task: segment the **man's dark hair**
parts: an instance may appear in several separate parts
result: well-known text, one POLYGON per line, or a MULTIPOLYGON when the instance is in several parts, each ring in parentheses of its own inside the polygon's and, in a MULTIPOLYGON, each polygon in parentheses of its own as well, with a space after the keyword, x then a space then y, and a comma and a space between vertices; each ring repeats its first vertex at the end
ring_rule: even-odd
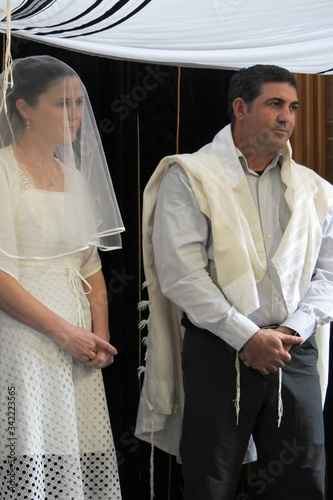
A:
POLYGON ((263 65, 259 64, 248 68, 242 68, 234 74, 229 84, 228 103, 228 112, 232 125, 235 121, 235 117, 233 109, 233 103, 235 99, 241 97, 245 102, 250 110, 255 99, 261 94, 261 84, 275 82, 287 83, 297 89, 297 81, 294 75, 284 68, 273 65, 263 65))

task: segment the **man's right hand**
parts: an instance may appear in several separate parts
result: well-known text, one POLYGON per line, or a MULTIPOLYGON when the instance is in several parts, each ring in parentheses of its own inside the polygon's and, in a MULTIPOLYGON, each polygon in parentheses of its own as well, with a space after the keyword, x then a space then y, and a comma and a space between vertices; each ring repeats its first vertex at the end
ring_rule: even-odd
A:
POLYGON ((298 345, 303 342, 302 338, 280 332, 274 329, 260 329, 244 344, 243 348, 239 354, 239 357, 247 367, 251 367, 264 375, 267 375, 271 372, 276 372, 278 368, 282 368, 285 364, 291 360, 291 356, 288 351, 288 347, 292 345, 298 345), (284 346, 286 343, 286 349, 284 346))

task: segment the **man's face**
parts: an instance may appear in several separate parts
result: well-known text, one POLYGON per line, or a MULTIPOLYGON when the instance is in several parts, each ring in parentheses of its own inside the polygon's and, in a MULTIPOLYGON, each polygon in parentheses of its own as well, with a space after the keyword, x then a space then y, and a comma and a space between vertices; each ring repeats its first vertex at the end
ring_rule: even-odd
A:
POLYGON ((238 118, 243 146, 239 144, 241 150, 250 146, 257 155, 275 155, 285 146, 291 135, 295 124, 295 117, 298 106, 297 93, 295 88, 288 83, 272 82, 263 84, 261 88, 261 94, 255 99, 250 108, 244 103, 244 113, 238 118))

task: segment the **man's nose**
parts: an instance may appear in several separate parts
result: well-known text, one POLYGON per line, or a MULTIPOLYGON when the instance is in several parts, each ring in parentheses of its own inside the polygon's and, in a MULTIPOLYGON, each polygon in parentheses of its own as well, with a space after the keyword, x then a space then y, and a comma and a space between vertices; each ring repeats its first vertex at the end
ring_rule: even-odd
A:
POLYGON ((278 120, 281 122, 289 123, 293 121, 294 119, 294 115, 289 108, 288 106, 281 108, 278 116, 278 120))

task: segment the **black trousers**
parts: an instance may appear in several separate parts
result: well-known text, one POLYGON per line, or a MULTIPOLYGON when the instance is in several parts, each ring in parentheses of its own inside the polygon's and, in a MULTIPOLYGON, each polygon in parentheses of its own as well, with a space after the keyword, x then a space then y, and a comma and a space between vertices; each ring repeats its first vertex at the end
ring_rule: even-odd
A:
POLYGON ((317 350, 314 338, 291 350, 292 361, 283 368, 282 383, 283 415, 280 427, 278 427, 278 374, 274 373, 264 376, 240 362, 240 414, 237 426, 235 409, 236 385, 235 352, 223 341, 208 331, 186 328, 183 351, 183 371, 185 395, 185 402, 181 448, 184 482, 184 500, 234 500, 243 460, 251 433, 254 438, 258 453, 257 474, 248 480, 250 493, 246 492, 238 493, 236 500, 324 500, 325 475, 324 430, 320 388, 317 367, 317 350))

